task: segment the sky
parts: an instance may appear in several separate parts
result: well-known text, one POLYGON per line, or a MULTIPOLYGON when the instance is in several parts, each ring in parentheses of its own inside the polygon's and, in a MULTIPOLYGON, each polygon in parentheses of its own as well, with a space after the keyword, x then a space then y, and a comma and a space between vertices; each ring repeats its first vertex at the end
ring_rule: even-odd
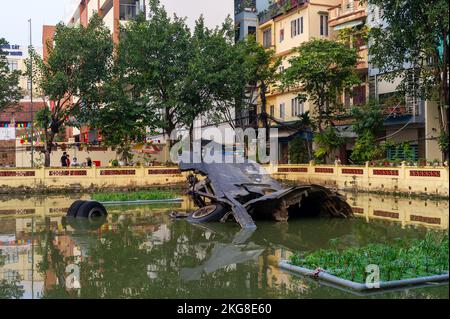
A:
MULTIPOLYGON (((49 25, 54 25, 70 16, 79 1, 77 0, 0 0, 0 38, 5 38, 10 44, 29 45, 29 21, 30 17, 32 21, 32 41, 34 46, 38 47, 42 47, 42 26, 46 24, 49 25)), ((196 19, 203 13, 207 25, 212 27, 223 22, 227 15, 233 15, 233 0, 220 1, 216 0, 160 0, 170 14, 176 13, 178 16, 187 17, 189 26, 193 26, 196 19)))

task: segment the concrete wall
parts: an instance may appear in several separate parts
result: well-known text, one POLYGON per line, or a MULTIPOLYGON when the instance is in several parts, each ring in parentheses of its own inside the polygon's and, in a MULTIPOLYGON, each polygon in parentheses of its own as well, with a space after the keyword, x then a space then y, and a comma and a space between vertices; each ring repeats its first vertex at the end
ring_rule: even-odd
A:
MULTIPOLYGON (((266 166, 267 171, 275 178, 288 181, 292 181, 302 184, 318 184, 338 189, 380 192, 399 192, 418 195, 422 194, 449 197, 449 180, 448 167, 380 167, 358 166, 317 166, 311 165, 290 165, 266 166)), ((83 168, 63 169, 59 168, 23 169, 0 169, 0 189, 24 187, 37 188, 86 188, 99 187, 106 188, 129 187, 143 187, 157 185, 165 185, 186 182, 187 173, 181 173, 177 167, 146 167, 94 168, 83 168)))
POLYGON ((273 176, 283 180, 305 183, 318 184, 344 190, 353 190, 373 192, 399 192, 409 194, 449 197, 449 180, 448 167, 409 167, 405 166, 395 167, 344 166, 324 166, 302 165, 281 165, 273 169, 273 176))

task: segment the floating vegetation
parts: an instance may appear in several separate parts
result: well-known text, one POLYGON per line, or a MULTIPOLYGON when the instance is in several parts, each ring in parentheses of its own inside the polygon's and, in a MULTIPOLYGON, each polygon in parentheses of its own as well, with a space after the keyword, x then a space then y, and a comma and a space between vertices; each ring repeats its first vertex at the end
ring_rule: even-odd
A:
POLYGON ((347 248, 340 251, 337 247, 337 241, 332 241, 332 249, 323 249, 313 252, 301 254, 297 253, 291 256, 289 262, 293 265, 311 269, 321 268, 330 274, 349 280, 360 283, 364 283, 367 275, 366 268, 369 265, 378 265, 380 269, 380 280, 384 281, 401 280, 448 273, 449 265, 449 239, 448 234, 436 233, 429 232, 424 239, 398 239, 394 242, 389 244, 374 243, 363 247, 351 248, 347 248))
POLYGON ((92 199, 98 201, 103 202, 128 201, 151 200, 157 200, 172 199, 176 198, 177 194, 172 191, 168 190, 155 189, 153 190, 145 191, 131 192, 127 193, 121 192, 107 193, 109 192, 101 193, 95 193, 92 195, 92 199))

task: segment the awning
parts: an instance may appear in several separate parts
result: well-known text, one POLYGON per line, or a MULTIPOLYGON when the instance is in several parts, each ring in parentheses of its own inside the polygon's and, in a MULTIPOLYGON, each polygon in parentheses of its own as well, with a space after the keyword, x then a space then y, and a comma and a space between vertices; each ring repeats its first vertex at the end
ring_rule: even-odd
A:
POLYGON ((363 21, 361 20, 357 20, 359 21, 352 21, 345 23, 342 24, 334 27, 335 32, 336 31, 341 30, 346 28, 350 28, 355 26, 363 24, 363 21))

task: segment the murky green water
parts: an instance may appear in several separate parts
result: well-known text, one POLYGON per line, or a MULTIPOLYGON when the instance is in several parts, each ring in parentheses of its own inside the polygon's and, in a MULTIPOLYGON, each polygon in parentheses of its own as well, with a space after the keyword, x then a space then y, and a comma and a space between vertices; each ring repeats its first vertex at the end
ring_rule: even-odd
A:
POLYGON ((279 261, 287 258, 294 251, 308 251, 329 247, 330 239, 338 239, 342 247, 357 246, 375 242, 388 243, 399 237, 422 238, 427 231, 448 231, 448 202, 436 202, 361 195, 349 195, 349 201, 353 207, 357 207, 358 217, 352 220, 308 219, 297 220, 286 223, 257 222, 258 228, 255 232, 243 232, 235 223, 194 226, 182 220, 174 221, 169 218, 169 212, 173 210, 185 211, 193 208, 189 201, 182 204, 135 207, 110 208, 107 222, 97 229, 77 224, 69 225, 61 212, 73 200, 67 198, 21 199, 22 206, 14 212, 15 202, 11 199, 0 200, 0 247, 3 257, 3 263, 0 267, 0 298, 15 296, 25 298, 269 298, 449 298, 448 285, 415 289, 410 289, 369 296, 360 296, 301 277, 289 274, 276 267, 279 261), (79 276, 79 286, 71 284, 69 272, 74 269, 75 278, 79 276))

